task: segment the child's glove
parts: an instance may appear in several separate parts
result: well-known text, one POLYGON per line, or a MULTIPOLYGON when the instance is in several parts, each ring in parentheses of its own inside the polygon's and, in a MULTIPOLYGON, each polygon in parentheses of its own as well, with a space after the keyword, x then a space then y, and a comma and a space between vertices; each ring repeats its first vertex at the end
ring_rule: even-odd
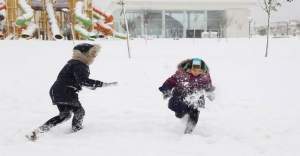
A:
POLYGON ((208 92, 207 91, 206 96, 210 101, 213 101, 215 99, 215 95, 214 92, 208 92))
POLYGON ((103 82, 102 87, 116 86, 118 85, 118 82, 108 82, 110 83, 103 82))
POLYGON ((200 95, 199 99, 198 97, 196 101, 196 99, 194 100, 189 101, 191 100, 189 100, 185 101, 189 108, 195 109, 199 110, 201 108, 205 108, 205 99, 203 94, 201 97, 200 95))
POLYGON ((164 91, 163 94, 163 99, 167 99, 172 96, 172 92, 170 91, 164 91))

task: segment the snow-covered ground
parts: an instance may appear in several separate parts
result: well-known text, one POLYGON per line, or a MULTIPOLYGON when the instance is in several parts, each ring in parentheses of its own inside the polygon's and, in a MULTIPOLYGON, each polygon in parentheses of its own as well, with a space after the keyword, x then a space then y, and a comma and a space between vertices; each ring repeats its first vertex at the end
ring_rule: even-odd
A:
POLYGON ((127 58, 126 41, 97 41, 103 48, 96 61, 91 67, 91 77, 104 81, 119 81, 119 86, 107 88, 100 88, 95 91, 84 89, 79 95, 86 112, 83 130, 77 133, 70 133, 71 121, 65 123, 54 128, 35 142, 30 142, 25 139, 24 135, 58 113, 57 108, 52 105, 48 92, 59 71, 71 56, 72 42, 16 41, 0 41, 1 56, 0 67, 1 76, 0 103, 0 156, 37 155, 49 156, 66 154, 71 156, 88 155, 119 156, 239 156, 300 156, 299 144, 300 136, 300 105, 299 101, 300 75, 299 71, 300 61, 300 39, 271 39, 269 58, 264 58, 265 39, 249 39, 205 39, 199 40, 189 39, 174 40, 160 39, 147 41, 143 40, 131 40, 132 60, 127 58), (209 65, 213 82, 217 89, 215 102, 207 102, 206 107, 200 114, 199 122, 193 134, 189 135, 183 135, 184 126, 183 122, 177 119, 167 107, 167 101, 163 100, 158 88, 170 75, 174 73, 178 62, 189 57, 202 57, 209 65))

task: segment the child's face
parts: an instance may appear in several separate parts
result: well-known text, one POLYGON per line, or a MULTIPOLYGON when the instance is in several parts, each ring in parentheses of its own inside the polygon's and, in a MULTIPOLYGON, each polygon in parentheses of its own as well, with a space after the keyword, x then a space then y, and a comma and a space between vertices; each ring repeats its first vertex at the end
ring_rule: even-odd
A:
POLYGON ((92 64, 93 63, 95 58, 97 57, 98 53, 97 49, 96 48, 92 48, 88 54, 87 52, 86 58, 87 56, 88 64, 92 64))
POLYGON ((194 76, 199 76, 199 75, 204 73, 204 71, 200 68, 191 68, 190 73, 194 76))

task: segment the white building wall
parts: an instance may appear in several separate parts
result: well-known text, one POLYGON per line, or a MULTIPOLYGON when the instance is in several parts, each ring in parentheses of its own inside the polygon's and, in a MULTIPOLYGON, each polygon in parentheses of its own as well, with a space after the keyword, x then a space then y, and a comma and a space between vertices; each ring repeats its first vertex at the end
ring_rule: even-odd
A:
MULTIPOLYGON (((126 6, 127 10, 152 10, 183 11, 191 11, 200 10, 204 11, 213 10, 225 10, 227 18, 229 22, 225 31, 225 37, 248 37, 248 31, 249 27, 248 24, 248 20, 250 13, 249 8, 256 4, 248 0, 244 2, 238 1, 234 1, 229 2, 221 1, 217 2, 216 0, 213 3, 208 1, 197 1, 195 0, 191 2, 187 2, 176 0, 178 1, 161 1, 155 0, 157 1, 147 0, 149 1, 143 0, 128 0, 126 6)), ((116 2, 116 0, 108 8, 113 12, 122 8, 116 2)))

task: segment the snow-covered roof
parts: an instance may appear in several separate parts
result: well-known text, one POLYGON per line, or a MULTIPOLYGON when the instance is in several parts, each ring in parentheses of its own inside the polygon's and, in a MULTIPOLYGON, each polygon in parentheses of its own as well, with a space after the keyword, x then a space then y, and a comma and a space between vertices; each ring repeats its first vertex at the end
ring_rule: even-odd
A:
MULTIPOLYGON (((258 0, 125 0, 128 9, 151 9, 156 10, 154 9, 175 10, 221 10, 235 8, 248 8, 251 6, 256 5, 257 1, 258 0)), ((121 1, 119 0, 111 0, 109 7, 112 11, 113 10, 118 7, 120 7, 120 6, 116 4, 121 1)))
MULTIPOLYGON (((217 2, 226 3, 255 3, 258 1, 256 0, 125 0, 125 2, 139 2, 137 3, 146 2, 156 2, 160 3, 167 2, 174 3, 174 2, 191 3, 193 2, 198 3, 219 3, 217 2)), ((114 2, 118 2, 121 0, 110 0, 114 2)))

